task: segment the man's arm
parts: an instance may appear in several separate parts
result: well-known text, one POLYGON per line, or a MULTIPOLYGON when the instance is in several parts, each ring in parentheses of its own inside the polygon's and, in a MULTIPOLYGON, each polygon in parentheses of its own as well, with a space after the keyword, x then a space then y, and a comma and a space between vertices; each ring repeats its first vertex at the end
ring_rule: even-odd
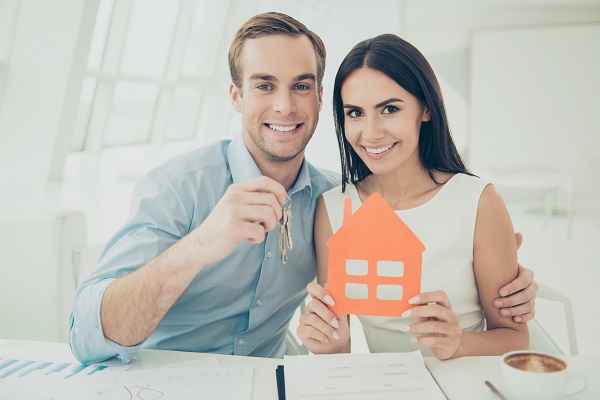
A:
MULTIPOLYGON (((499 297, 493 303, 496 308, 500 309, 500 315, 504 317, 511 317, 515 322, 524 323, 534 318, 535 314, 535 302, 538 286, 534 281, 534 272, 524 267, 519 264, 519 273, 517 278, 499 290, 499 297)), ((516 233, 515 236, 517 244, 517 248, 521 247, 523 237, 521 233, 516 233)))
POLYGON ((121 345, 130 346, 138 344, 147 338, 155 329, 168 311, 186 289, 199 271, 208 265, 220 260, 230 253, 240 241, 246 238, 252 243, 261 243, 264 239, 265 233, 275 227, 282 214, 281 204, 285 203, 287 194, 283 186, 268 177, 261 177, 230 186, 204 222, 193 231, 159 256, 138 270, 116 280, 107 288, 103 297, 101 309, 101 319, 105 337, 121 345))
POLYGON ((282 186, 273 180, 262 177, 231 185, 210 213, 198 227, 181 239, 180 229, 172 225, 189 226, 189 217, 180 213, 176 217, 165 210, 164 204, 146 200, 148 194, 170 199, 177 194, 171 191, 162 192, 156 188, 168 186, 160 176, 155 176, 160 183, 150 180, 138 190, 144 194, 138 204, 152 202, 152 206, 142 205, 142 211, 138 211, 143 217, 134 219, 109 245, 104 252, 108 259, 99 271, 79 289, 71 318, 70 342, 74 354, 82 361, 100 361, 118 354, 126 363, 138 347, 130 349, 126 347, 141 343, 153 332, 168 311, 202 268, 221 259, 231 252, 239 242, 245 238, 252 243, 262 243, 267 231, 273 228, 282 214, 280 204, 285 203, 286 193, 282 186), (153 259, 157 247, 165 250, 153 259), (177 218, 177 223, 169 223, 173 218, 177 218), (144 265, 136 269, 135 265, 144 265))

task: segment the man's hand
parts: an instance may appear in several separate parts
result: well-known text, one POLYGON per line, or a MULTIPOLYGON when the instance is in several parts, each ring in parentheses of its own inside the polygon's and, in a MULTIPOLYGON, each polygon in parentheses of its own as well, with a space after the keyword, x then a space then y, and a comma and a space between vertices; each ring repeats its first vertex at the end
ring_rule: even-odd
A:
MULTIPOLYGON (((202 254, 197 255, 204 265, 210 264, 220 260, 229 254, 238 243, 247 238, 250 243, 255 244, 264 241, 265 233, 274 228, 282 216, 281 205, 285 203, 287 194, 283 186, 271 178, 263 176, 251 180, 231 185, 202 224, 189 234, 189 244, 202 250, 202 254)), ((194 249, 189 249, 190 254, 194 254, 194 249)))
MULTIPOLYGON (((516 279, 500 289, 499 293, 500 297, 494 301, 494 306, 500 309, 500 315, 507 317, 512 317, 515 322, 524 323, 534 318, 535 314, 535 302, 538 286, 534 281, 534 272, 524 267, 519 264, 519 273, 516 279)), ((522 234, 516 232, 515 236, 517 244, 517 248, 520 248, 523 240, 522 234)))

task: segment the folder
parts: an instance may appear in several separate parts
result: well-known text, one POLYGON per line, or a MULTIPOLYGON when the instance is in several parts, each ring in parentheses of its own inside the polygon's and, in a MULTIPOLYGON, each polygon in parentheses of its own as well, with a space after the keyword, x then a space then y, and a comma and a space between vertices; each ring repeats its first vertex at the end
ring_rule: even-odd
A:
POLYGON ((276 379, 277 383, 278 399, 281 400, 285 400, 286 396, 285 395, 285 385, 284 370, 284 366, 282 365, 278 365, 276 371, 276 379))

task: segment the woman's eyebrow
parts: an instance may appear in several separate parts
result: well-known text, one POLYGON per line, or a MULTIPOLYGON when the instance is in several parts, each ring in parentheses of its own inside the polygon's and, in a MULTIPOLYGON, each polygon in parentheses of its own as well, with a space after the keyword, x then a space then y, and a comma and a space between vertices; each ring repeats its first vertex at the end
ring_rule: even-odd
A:
POLYGON ((374 108, 375 109, 379 108, 393 102, 402 102, 404 101, 398 98, 391 98, 386 100, 385 100, 375 105, 374 108))

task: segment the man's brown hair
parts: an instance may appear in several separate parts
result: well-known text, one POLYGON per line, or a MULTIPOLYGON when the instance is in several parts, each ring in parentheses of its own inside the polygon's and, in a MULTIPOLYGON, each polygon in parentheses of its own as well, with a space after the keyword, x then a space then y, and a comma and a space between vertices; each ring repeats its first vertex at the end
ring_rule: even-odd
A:
POLYGON ((294 37, 301 35, 306 35, 311 42, 315 50, 317 65, 317 84, 321 86, 325 68, 326 51, 324 44, 318 35, 311 31, 306 26, 295 19, 283 13, 271 12, 256 15, 251 18, 239 28, 234 37, 230 47, 228 58, 231 77, 233 84, 240 89, 242 88, 240 58, 244 42, 248 39, 253 39, 265 36, 276 35, 286 35, 294 37))

